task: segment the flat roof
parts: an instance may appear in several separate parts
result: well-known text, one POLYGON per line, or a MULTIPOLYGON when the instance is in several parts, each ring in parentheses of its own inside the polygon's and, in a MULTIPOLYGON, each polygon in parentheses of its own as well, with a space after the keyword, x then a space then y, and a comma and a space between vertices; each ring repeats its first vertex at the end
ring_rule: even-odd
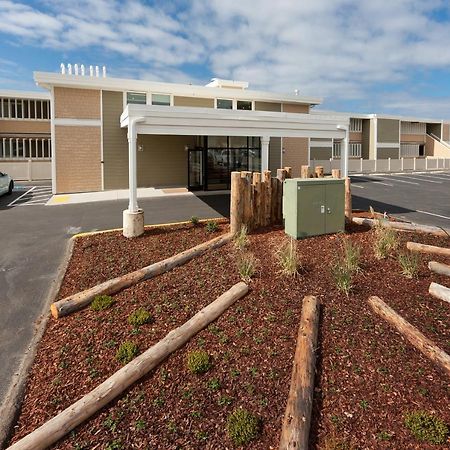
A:
POLYGON ((53 86, 89 89, 97 89, 118 91, 147 92, 204 98, 223 98, 275 102, 295 103, 317 105, 321 103, 323 99, 317 98, 300 96, 293 94, 281 94, 270 92, 231 88, 160 82, 153 81, 96 76, 82 75, 72 75, 50 72, 34 72, 34 79, 38 86, 49 89, 53 86))
POLYGON ((0 90, 0 97, 5 98, 11 98, 34 99, 50 99, 50 93, 46 91, 31 91, 9 90, 0 90))

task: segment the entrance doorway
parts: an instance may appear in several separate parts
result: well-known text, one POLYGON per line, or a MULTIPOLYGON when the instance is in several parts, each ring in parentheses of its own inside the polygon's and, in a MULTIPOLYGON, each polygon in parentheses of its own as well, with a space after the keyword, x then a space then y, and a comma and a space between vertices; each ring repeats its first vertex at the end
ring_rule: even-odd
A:
POLYGON ((201 138, 202 148, 198 148, 189 150, 189 190, 196 190, 202 189, 207 190, 225 190, 230 188, 230 175, 232 171, 260 171, 261 167, 261 149, 259 137, 244 137, 209 136, 201 138))

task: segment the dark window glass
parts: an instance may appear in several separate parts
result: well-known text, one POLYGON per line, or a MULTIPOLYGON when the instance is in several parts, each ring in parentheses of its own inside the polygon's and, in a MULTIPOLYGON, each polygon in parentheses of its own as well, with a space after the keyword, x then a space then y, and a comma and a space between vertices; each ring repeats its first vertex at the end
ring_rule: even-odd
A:
POLYGON ((233 104, 232 100, 226 99, 217 99, 217 109, 232 109, 233 105, 233 104))
POLYGON ((250 101, 239 101, 238 99, 237 104, 237 109, 240 110, 252 110, 252 102, 250 101))
POLYGON ((152 94, 152 105, 159 105, 166 106, 170 106, 170 95, 162 94, 152 94))
POLYGON ((139 93, 127 92, 127 104, 146 104, 146 94, 144 93, 139 93))

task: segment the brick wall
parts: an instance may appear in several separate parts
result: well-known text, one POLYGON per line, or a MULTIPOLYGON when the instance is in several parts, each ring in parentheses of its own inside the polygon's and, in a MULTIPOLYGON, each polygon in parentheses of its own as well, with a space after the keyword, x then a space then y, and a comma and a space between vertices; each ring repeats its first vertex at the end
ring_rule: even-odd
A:
POLYGON ((50 134, 50 121, 45 121, 23 120, 18 119, 16 120, 0 120, 0 134, 34 134, 41 133, 50 134))
POLYGON ((101 115, 100 102, 100 90, 65 88, 54 88, 55 114, 55 118, 91 119, 100 119, 101 115))
POLYGON ((57 151, 56 164, 56 193, 81 192, 96 191, 101 190, 101 131, 100 127, 92 126, 55 126, 55 138, 57 151))

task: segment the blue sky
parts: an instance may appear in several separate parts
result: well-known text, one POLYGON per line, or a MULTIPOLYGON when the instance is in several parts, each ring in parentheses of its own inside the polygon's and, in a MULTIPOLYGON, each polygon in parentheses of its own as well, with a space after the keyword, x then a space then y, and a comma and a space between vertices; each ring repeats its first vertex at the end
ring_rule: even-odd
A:
POLYGON ((300 94, 324 97, 323 109, 402 114, 450 119, 450 2, 446 0, 376 0, 369 2, 358 0, 240 0, 143 1, 133 0, 48 0, 24 2, 8 0, 0 0, 0 89, 36 89, 32 77, 32 71, 58 71, 60 63, 106 65, 110 76, 206 84, 212 76, 248 81, 251 88, 287 92, 298 89, 300 94))

